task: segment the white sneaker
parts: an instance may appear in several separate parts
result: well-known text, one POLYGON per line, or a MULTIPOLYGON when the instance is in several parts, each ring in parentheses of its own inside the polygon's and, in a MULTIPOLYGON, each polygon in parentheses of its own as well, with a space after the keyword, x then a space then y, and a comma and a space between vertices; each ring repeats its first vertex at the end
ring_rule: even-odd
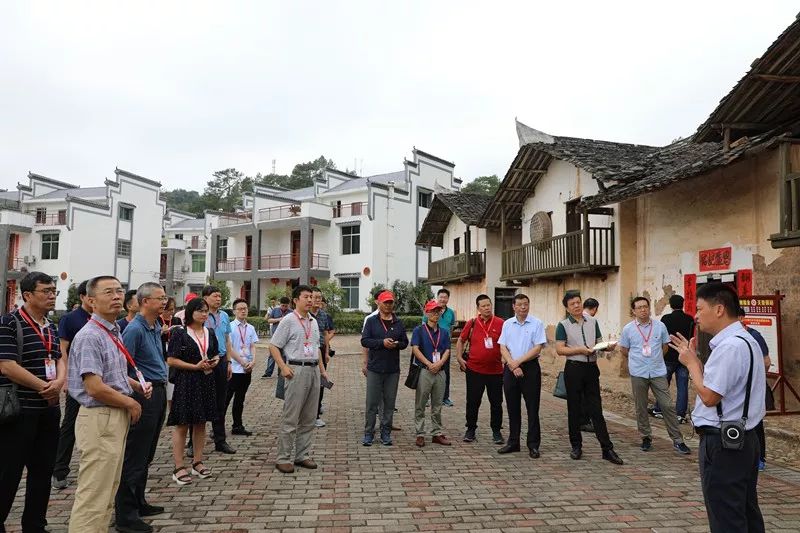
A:
POLYGON ((326 424, 322 419, 318 418, 317 418, 315 422, 315 426, 319 428, 327 426, 326 425, 326 424))

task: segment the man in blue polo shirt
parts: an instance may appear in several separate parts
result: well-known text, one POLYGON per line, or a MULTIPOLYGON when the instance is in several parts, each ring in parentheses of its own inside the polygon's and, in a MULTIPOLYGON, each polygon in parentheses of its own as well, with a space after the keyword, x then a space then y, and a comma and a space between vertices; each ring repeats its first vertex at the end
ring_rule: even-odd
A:
MULTIPOLYGON (((145 380, 152 384, 152 394, 149 400, 134 392, 134 397, 141 405, 141 416, 138 423, 131 426, 127 435, 124 460, 119 487, 115 498, 116 526, 119 531, 152 531, 151 527, 143 521, 142 517, 156 515, 164 512, 164 507, 151 505, 144 500, 149 466, 154 457, 159 435, 165 419, 167 371, 161 339, 161 328, 156 322, 165 305, 167 298, 163 289, 158 283, 148 282, 139 286, 136 296, 139 312, 127 326, 122 335, 122 341, 145 380)), ((132 378, 138 378, 129 367, 129 373, 132 378)))
MULTIPOLYGON (((60 428, 55 466, 53 474, 52 486, 57 489, 65 488, 70 484, 67 478, 70 471, 70 463, 75 443, 75 424, 80 405, 77 401, 66 393, 64 412, 60 428)), ((85 280, 77 286, 77 292, 81 303, 79 307, 61 317, 58 323, 58 333, 60 341, 61 354, 65 357, 65 361, 69 354, 69 348, 75 336, 87 323, 90 319, 93 311, 87 295, 87 285, 89 280, 85 280)))
POLYGON ((212 424, 214 434, 215 450, 227 454, 233 454, 237 452, 226 441, 225 421, 228 380, 232 378, 232 369, 229 356, 233 353, 230 337, 232 331, 230 323, 230 318, 224 311, 220 310, 222 303, 222 297, 219 287, 212 285, 206 285, 202 291, 202 296, 208 305, 209 311, 205 326, 214 330, 218 341, 220 361, 214 370, 218 417, 212 424))
POLYGON ((431 429, 430 433, 433 443, 449 446, 451 442, 443 432, 442 425, 441 409, 445 383, 445 377, 442 371, 444 367, 449 366, 450 346, 450 331, 438 325, 442 310, 437 300, 431 300, 425 305, 426 323, 415 328, 411 339, 412 353, 415 359, 412 363, 421 367, 415 398, 415 415, 416 445, 422 447, 425 443, 425 412, 426 404, 430 399, 431 407, 431 429))
MULTIPOLYGON (((450 293, 448 289, 443 288, 438 290, 436 300, 439 306, 442 310, 439 320, 438 325, 442 330, 451 334, 456 318, 454 311, 448 307, 450 293)), ((454 404, 450 398, 450 359, 445 362, 444 368, 445 378, 445 387, 443 393, 443 405, 451 408, 454 404)), ((422 320, 422 324, 426 324, 426 315, 424 314, 422 320)))

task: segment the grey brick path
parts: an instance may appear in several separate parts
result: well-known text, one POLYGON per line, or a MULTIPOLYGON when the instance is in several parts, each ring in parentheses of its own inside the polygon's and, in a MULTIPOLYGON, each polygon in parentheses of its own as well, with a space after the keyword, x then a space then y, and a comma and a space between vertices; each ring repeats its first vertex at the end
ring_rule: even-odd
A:
MULTIPOLYGON (((498 456, 488 437, 488 404, 482 408, 478 441, 469 445, 460 441, 464 420, 464 376, 454 371, 453 390, 454 408, 443 408, 446 431, 455 441, 450 448, 428 444, 421 450, 413 445, 412 423, 413 393, 401 385, 396 423, 402 427, 393 446, 365 448, 359 445, 363 424, 364 383, 356 355, 337 357, 331 369, 334 390, 326 392, 326 428, 316 430, 314 456, 322 468, 283 476, 273 468, 280 401, 273 398, 275 380, 254 379, 245 413, 246 425, 258 433, 252 437, 230 437, 230 442, 239 452, 234 456, 211 455, 206 463, 216 476, 179 489, 171 480, 170 432, 165 428, 150 479, 150 502, 166 506, 168 511, 150 522, 160 531, 277 531, 359 532, 452 530, 487 531, 630 531, 681 532, 707 530, 696 462, 696 440, 687 441, 694 453, 688 457, 675 455, 666 439, 656 439, 654 452, 640 452, 634 422, 609 415, 609 426, 616 448, 627 464, 620 467, 601 460, 599 447, 593 437, 585 440, 583 461, 570 461, 566 427, 566 404, 543 390, 541 412, 543 432, 542 457, 532 461, 525 453, 498 456)), ((800 484, 796 471, 771 467, 760 479, 760 500, 769 531, 800 531, 800 484)), ((65 531, 75 486, 53 493, 49 516, 52 531, 65 531)), ((8 531, 19 531, 20 497, 7 522, 8 531)))

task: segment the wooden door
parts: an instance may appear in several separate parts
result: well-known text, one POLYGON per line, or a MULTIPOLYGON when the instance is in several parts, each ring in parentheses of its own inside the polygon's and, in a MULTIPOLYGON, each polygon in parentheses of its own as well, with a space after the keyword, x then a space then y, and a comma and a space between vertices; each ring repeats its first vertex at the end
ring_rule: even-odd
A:
POLYGON ((290 268, 299 268, 300 266, 301 240, 300 235, 300 231, 296 230, 291 232, 291 240, 290 263, 290 268))

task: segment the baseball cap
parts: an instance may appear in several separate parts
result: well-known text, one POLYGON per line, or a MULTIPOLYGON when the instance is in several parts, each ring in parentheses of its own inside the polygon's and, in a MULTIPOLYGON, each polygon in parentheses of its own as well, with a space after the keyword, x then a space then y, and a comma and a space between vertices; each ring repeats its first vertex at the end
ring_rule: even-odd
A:
POLYGON ((395 299, 394 294, 390 291, 383 291, 377 298, 377 302, 382 303, 389 301, 394 301, 395 299))
POLYGON ((194 293, 189 293, 185 296, 184 301, 185 305, 186 304, 192 300, 199 297, 198 296, 198 295, 194 293))
POLYGON ((425 304, 424 311, 427 313, 433 310, 437 309, 441 310, 441 305, 435 300, 430 300, 425 304))

